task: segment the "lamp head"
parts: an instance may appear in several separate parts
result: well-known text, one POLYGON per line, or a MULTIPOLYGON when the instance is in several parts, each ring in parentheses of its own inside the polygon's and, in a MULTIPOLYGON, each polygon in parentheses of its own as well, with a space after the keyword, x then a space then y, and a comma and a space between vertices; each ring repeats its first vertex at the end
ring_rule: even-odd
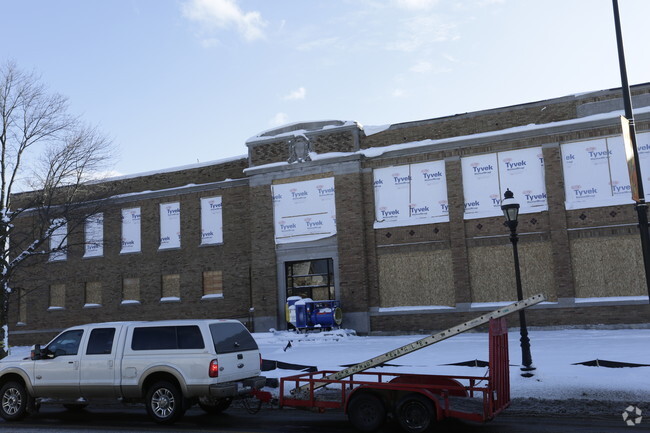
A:
POLYGON ((504 198, 502 201, 501 208, 508 224, 513 223, 517 223, 520 204, 514 199, 514 195, 508 188, 504 194, 504 198))

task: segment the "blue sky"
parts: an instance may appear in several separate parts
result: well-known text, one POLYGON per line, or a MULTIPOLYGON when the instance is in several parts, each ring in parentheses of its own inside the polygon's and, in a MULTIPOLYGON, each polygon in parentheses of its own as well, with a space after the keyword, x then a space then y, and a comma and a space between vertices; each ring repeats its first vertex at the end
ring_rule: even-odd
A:
MULTIPOLYGON (((120 156, 114 167, 118 174, 132 174, 220 159, 247 153, 245 140, 259 132, 285 123, 326 119, 355 120, 364 125, 379 125, 451 115, 620 86, 611 0, 122 0, 100 1, 78 0, 3 0, 2 5, 3 24, 0 28, 0 60, 12 59, 23 69, 37 71, 51 90, 69 97, 71 111, 98 126, 116 143, 120 156)), ((619 0, 630 84, 650 82, 650 58, 647 54, 649 0, 619 0)))

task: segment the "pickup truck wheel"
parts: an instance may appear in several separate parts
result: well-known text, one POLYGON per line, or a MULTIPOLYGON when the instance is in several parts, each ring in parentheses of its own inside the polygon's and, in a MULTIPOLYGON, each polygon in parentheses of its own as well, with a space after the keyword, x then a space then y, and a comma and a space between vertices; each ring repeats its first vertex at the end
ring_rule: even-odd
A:
POLYGON ((201 409, 205 411, 206 413, 214 415, 219 414, 225 410, 230 406, 232 402, 232 398, 227 398, 219 399, 211 397, 200 397, 198 403, 201 409))
POLYGON ((430 399, 418 393, 407 394, 398 404, 396 412, 398 421, 404 432, 411 433, 422 433, 428 431, 431 426, 433 421, 435 421, 434 406, 430 399))
POLYGON ((21 419, 27 415, 27 410, 29 395, 23 385, 19 382, 9 381, 0 390, 0 416, 8 421, 16 421, 21 419))
POLYGON ((373 432, 379 428, 384 422, 386 418, 386 410, 380 398, 371 393, 366 392, 362 392, 357 395, 353 396, 348 406, 348 419, 355 428, 365 433, 373 432))
POLYGON ((181 393, 175 385, 166 381, 162 381, 156 383, 147 390, 146 397, 146 408, 149 415, 155 422, 162 424, 171 424, 178 420, 184 413, 182 397, 181 393))

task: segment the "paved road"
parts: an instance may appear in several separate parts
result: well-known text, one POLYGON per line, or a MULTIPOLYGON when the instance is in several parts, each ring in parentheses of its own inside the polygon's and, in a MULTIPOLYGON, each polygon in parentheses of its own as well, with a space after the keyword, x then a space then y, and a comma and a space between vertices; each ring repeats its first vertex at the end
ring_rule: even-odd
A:
MULTIPOLYGON (((172 426, 159 426, 151 422, 141 406, 126 407, 122 406, 91 407, 79 412, 70 412, 58 406, 50 406, 44 405, 40 412, 17 423, 6 423, 0 419, 0 432, 5 433, 68 433, 91 432, 105 433, 120 432, 171 432, 257 433, 356 433, 341 411, 329 411, 323 414, 313 413, 291 409, 264 409, 256 415, 251 415, 242 409, 230 409, 223 414, 216 416, 205 415, 200 409, 190 409, 182 420, 172 426)), ((453 433, 596 433, 633 433, 650 431, 650 419, 635 427, 627 427, 620 417, 608 416, 583 418, 569 417, 530 417, 504 414, 491 422, 482 424, 450 420, 445 420, 437 431, 453 433)), ((399 431, 397 424, 389 424, 379 433, 391 433, 399 431)))

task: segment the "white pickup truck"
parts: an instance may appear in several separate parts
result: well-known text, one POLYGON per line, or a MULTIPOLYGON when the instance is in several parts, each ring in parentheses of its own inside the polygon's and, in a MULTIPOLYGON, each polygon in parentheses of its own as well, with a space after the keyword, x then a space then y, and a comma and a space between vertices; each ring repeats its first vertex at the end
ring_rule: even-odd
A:
POLYGON ((197 403, 208 413, 217 413, 227 408, 233 399, 250 395, 265 385, 265 378, 260 376, 261 358, 256 342, 246 328, 237 320, 172 320, 152 322, 112 322, 81 325, 66 329, 44 347, 35 344, 29 359, 6 358, 0 361, 0 416, 9 421, 19 420, 31 412, 36 411, 42 402, 60 403, 71 409, 82 408, 90 403, 103 401, 144 402, 149 416, 158 423, 169 424, 179 419, 190 406, 197 403))

